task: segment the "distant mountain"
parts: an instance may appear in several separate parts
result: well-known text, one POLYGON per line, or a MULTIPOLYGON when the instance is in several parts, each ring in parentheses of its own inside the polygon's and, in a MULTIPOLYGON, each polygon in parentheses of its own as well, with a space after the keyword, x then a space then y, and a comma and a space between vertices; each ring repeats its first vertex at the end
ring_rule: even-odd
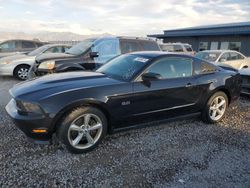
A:
POLYGON ((79 41, 83 40, 87 38, 97 37, 106 36, 111 36, 111 34, 107 33, 92 35, 82 35, 70 32, 41 32, 33 33, 15 32, 6 32, 0 31, 0 41, 12 39, 37 39, 43 41, 79 41))

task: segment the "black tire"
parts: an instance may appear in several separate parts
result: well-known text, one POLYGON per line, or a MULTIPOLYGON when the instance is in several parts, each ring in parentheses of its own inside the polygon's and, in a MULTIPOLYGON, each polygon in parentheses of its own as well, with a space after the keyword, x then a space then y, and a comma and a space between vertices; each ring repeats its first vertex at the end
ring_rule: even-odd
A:
MULTIPOLYGON (((97 146, 105 136, 107 133, 107 120, 105 116, 99 109, 93 107, 87 106, 83 106, 85 107, 79 107, 74 109, 66 115, 66 116, 62 121, 62 122, 57 129, 57 136, 59 140, 70 152, 78 154, 85 153, 90 151, 97 147, 97 146), (85 115, 86 114, 92 114, 98 117, 101 122, 102 126, 102 130, 100 134, 99 138, 94 144, 87 148, 82 149, 74 147, 71 142, 69 136, 69 129, 72 123, 78 118, 85 115)), ((80 132, 77 132, 77 133, 79 137, 80 132)), ((80 140, 79 144, 81 142, 80 140)))
POLYGON ((214 93, 209 99, 206 104, 202 112, 202 120, 207 123, 216 123, 222 120, 225 115, 228 105, 228 99, 227 95, 223 92, 219 91, 219 92, 214 93), (222 116, 215 120, 211 118, 210 111, 210 107, 215 98, 218 98, 216 97, 224 98, 225 100, 225 105, 224 109, 225 108, 224 112, 222 116))
POLYGON ((15 78, 19 80, 24 80, 28 79, 28 74, 30 67, 29 65, 21 65, 17 66, 14 70, 14 74, 13 72, 15 78))

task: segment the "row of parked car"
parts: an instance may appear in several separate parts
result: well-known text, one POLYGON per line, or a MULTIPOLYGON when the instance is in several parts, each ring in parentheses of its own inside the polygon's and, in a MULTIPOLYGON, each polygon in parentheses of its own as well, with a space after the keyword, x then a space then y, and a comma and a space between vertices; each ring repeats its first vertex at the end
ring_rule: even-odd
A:
POLYGON ((113 58, 121 54, 137 51, 163 51, 189 55, 208 61, 225 68, 233 68, 237 70, 241 73, 243 80, 242 89, 242 93, 246 94, 250 94, 250 59, 241 54, 240 52, 227 50, 207 50, 196 53, 189 44, 177 43, 167 43, 158 45, 156 41, 148 39, 142 38, 116 37, 103 37, 99 38, 95 38, 87 39, 73 46, 62 44, 53 44, 43 43, 39 41, 17 40, 13 40, 2 42, 0 45, 0 68, 0 75, 6 75, 13 76, 20 80, 25 80, 37 76, 41 76, 50 73, 54 73, 71 71, 90 70, 95 70, 113 58), (16 53, 17 50, 20 53, 16 53))

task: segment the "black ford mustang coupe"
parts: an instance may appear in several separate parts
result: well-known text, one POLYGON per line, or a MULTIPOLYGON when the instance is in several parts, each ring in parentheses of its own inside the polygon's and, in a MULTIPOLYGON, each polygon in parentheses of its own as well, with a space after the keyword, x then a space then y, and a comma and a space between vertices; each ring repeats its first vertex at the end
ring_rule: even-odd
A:
POLYGON ((207 62, 189 56, 165 53, 161 52, 139 52, 122 55, 113 59, 108 63, 104 65, 95 72, 72 72, 49 75, 19 84, 13 87, 10 92, 13 98, 6 107, 7 112, 12 118, 18 127, 29 137, 35 140, 44 141, 49 141, 55 132, 61 142, 72 152, 77 153, 81 153, 89 151, 97 146, 107 133, 111 133, 115 131, 122 130, 126 128, 145 124, 146 122, 192 115, 200 115, 205 122, 212 123, 218 122, 222 119, 229 104, 238 99, 240 92, 241 79, 238 73, 233 71, 223 69, 207 62))

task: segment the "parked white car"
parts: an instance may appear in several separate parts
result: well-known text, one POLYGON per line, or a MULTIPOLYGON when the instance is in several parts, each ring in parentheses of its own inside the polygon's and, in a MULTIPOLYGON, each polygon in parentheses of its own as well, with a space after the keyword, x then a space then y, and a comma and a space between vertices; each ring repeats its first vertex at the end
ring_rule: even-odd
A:
POLYGON ((195 52, 193 50, 191 45, 190 44, 178 43, 162 43, 164 44, 160 44, 161 49, 162 51, 171 52, 183 54, 190 55, 195 55, 195 52))
POLYGON ((231 50, 204 50, 206 51, 202 51, 196 54, 196 57, 200 58, 213 63, 217 65, 227 66, 239 70, 241 69, 250 67, 250 58, 245 57, 244 55, 239 52, 231 50))
POLYGON ((0 76, 13 76, 20 80, 26 80, 27 78, 30 67, 35 63, 35 58, 40 55, 46 53, 63 53, 71 47, 72 46, 61 44, 49 44, 42 46, 27 54, 18 54, 10 56, 5 57, 0 59, 0 76))

